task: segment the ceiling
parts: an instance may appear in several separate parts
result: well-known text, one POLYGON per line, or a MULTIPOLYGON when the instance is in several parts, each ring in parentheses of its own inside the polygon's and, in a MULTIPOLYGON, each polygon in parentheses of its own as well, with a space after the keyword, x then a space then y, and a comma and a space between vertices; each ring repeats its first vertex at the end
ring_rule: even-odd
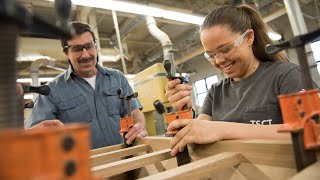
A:
MULTIPOLYGON (((126 56, 126 66, 129 74, 135 74, 155 63, 162 62, 162 51, 160 42, 153 37, 148 31, 144 16, 126 13, 117 12, 117 17, 119 26, 122 45, 126 56)), ((266 21, 279 32, 288 37, 292 36, 292 32, 288 30, 290 26, 282 0, 264 0, 262 1, 254 0, 179 0, 175 1, 169 0, 130 0, 130 2, 155 7, 180 11, 204 17, 209 11, 219 6, 226 4, 236 4, 245 2, 257 8, 266 21)), ((196 59, 202 58, 203 50, 199 41, 197 32, 198 28, 196 25, 169 20, 156 18, 157 26, 169 36, 172 42, 174 50, 174 56, 176 63, 181 68, 189 62, 196 59)), ((111 11, 102 9, 77 6, 73 6, 72 20, 84 21, 89 22, 98 33, 101 50, 101 55, 119 55, 119 50, 111 11)), ((62 52, 59 40, 49 39, 44 39, 25 37, 19 38, 20 45, 18 51, 21 56, 25 56, 29 54, 37 54, 54 58, 57 63, 68 65, 66 58, 62 52)), ((54 3, 46 0, 16 0, 38 16, 55 25, 56 17, 54 7, 54 3)), ((320 27, 319 14, 315 5, 317 0, 301 0, 300 3, 304 16, 313 23, 315 27, 320 27)), ((30 77, 30 67, 33 61, 18 61, 18 78, 23 78, 30 77)), ((62 72, 58 70, 44 67, 41 67, 39 77, 53 77, 62 72)), ((104 66, 115 68, 122 70, 122 65, 119 59, 115 62, 103 62, 104 66)))

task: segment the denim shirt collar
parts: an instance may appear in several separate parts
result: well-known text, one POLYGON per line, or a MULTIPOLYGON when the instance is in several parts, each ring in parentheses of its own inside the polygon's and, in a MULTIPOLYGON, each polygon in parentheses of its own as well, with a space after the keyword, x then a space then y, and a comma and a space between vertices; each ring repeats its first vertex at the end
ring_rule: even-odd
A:
MULTIPOLYGON (((74 76, 75 74, 71 65, 70 65, 67 70, 64 76, 64 79, 67 81, 72 75, 74 76)), ((97 62, 96 66, 98 70, 101 74, 108 75, 112 74, 111 73, 109 69, 108 71, 108 68, 105 68, 101 67, 97 62)))

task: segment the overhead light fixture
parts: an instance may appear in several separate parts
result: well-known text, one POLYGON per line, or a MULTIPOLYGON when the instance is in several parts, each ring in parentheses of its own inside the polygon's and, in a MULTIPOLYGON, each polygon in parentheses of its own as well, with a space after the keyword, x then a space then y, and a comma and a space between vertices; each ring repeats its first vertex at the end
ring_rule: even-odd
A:
POLYGON ((124 76, 128 79, 131 79, 135 77, 137 75, 133 74, 127 74, 124 76))
POLYGON ((319 52, 320 46, 320 41, 316 41, 312 43, 311 42, 310 46, 313 53, 314 58, 317 63, 319 64, 320 58, 320 50, 319 52))
MULTIPOLYGON (((23 83, 31 83, 32 81, 32 79, 30 78, 21 78, 16 80, 18 81, 16 82, 23 83)), ((38 78, 38 81, 41 82, 47 82, 52 80, 55 78, 38 78)))
POLYGON ((19 55, 16 60, 19 61, 34 61, 40 59, 55 60, 55 59, 48 56, 45 56, 37 54, 31 54, 33 55, 29 54, 31 55, 19 55))
POLYGON ((102 55, 102 56, 98 58, 103 62, 116 62, 117 61, 117 57, 115 56, 102 55))
POLYGON ((268 35, 271 40, 278 41, 283 38, 282 37, 280 34, 279 34, 275 32, 270 32, 272 31, 268 32, 268 35))
MULTIPOLYGON (((190 14, 173 11, 149 6, 126 2, 111 0, 72 0, 72 3, 76 5, 98 8, 109 10, 114 10, 114 11, 130 13, 135 14, 150 16, 167 19, 182 22, 194 24, 201 25, 204 20, 204 17, 192 15, 190 14)), ((46 0, 49 1, 54 1, 52 0, 46 0)))
POLYGON ((34 95, 32 94, 24 94, 24 99, 31 99, 31 101, 34 97, 34 95))

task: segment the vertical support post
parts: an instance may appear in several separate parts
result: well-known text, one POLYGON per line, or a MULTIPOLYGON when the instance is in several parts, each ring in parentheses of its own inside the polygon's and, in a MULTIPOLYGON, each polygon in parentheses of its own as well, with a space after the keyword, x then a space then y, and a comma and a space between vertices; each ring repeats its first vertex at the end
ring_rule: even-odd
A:
POLYGON ((121 57, 121 60, 123 68, 123 72, 126 76, 128 74, 127 71, 126 65, 125 61, 124 56, 122 45, 120 34, 118 22, 117 18, 116 11, 113 10, 112 13, 113 20, 114 24, 114 26, 116 33, 118 43, 121 57))
POLYGON ((21 109, 18 105, 18 101, 16 84, 16 50, 17 44, 18 28, 15 24, 8 22, 7 23, 3 18, 0 22, 0 83, 0 129, 7 128, 14 128, 23 126, 23 120, 21 114, 24 112, 17 112, 21 109))
POLYGON ((96 13, 95 11, 91 11, 89 14, 89 20, 88 18, 89 23, 91 26, 92 28, 93 26, 93 31, 95 35, 96 40, 96 44, 98 52, 98 57, 100 58, 98 64, 101 66, 103 66, 103 63, 101 58, 102 56, 101 51, 101 47, 99 37, 98 26, 96 18, 96 13))
MULTIPOLYGON (((287 12, 290 23, 294 36, 305 34, 308 32, 303 16, 298 0, 284 0, 285 7, 287 12)), ((307 57, 306 61, 307 60, 308 60, 310 67, 311 65, 310 71, 314 81, 318 83, 318 86, 320 83, 320 78, 319 73, 317 69, 317 66, 315 66, 316 63, 313 57, 313 53, 311 48, 309 44, 305 46, 307 57)))

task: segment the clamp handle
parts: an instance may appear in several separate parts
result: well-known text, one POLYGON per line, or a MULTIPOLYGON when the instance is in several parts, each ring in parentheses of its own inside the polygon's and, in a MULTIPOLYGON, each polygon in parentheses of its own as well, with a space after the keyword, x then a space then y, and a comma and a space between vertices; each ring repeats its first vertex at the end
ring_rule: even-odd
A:
POLYGON ((22 84, 22 86, 24 93, 36 93, 47 96, 48 95, 50 94, 50 90, 49 86, 45 85, 39 86, 34 86, 26 85, 22 84))
POLYGON ((188 83, 189 81, 187 77, 179 77, 172 75, 171 70, 171 65, 172 65, 170 61, 168 60, 164 60, 163 63, 165 69, 167 73, 166 76, 169 80, 180 79, 182 85, 182 83, 188 83))

